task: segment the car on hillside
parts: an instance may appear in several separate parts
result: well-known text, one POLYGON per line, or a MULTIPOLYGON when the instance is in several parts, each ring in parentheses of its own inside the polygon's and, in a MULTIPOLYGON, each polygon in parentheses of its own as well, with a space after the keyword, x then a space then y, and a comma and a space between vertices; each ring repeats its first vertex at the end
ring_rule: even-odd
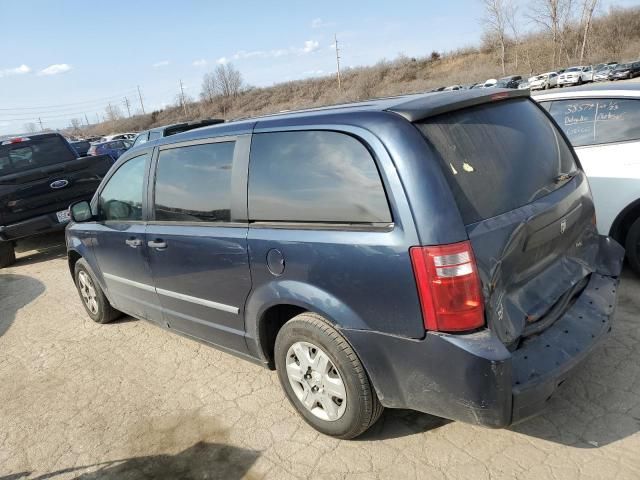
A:
POLYGON ((34 133, 0 140, 0 268, 7 267, 15 262, 14 246, 16 241, 43 233, 63 229, 69 219, 68 206, 75 201, 91 198, 99 184, 113 163, 109 157, 105 156, 93 158, 81 157, 63 136, 57 133, 34 133))
POLYGON ((491 88, 495 87, 498 81, 499 80, 495 79, 491 78, 493 79, 488 79, 484 82, 480 88, 491 88))
POLYGON ((545 90, 553 88, 557 86, 558 76, 557 72, 548 72, 536 76, 529 79, 528 82, 530 90, 545 90))
POLYGON ((608 75, 609 80, 614 80, 631 79, 640 76, 640 62, 636 62, 617 65, 608 75))
POLYGON ((610 66, 604 66, 594 71, 594 82, 597 82, 608 81, 611 73, 614 69, 616 67, 610 66))
POLYGON ((291 404, 310 425, 328 435, 348 439, 363 433, 378 419, 384 407, 410 409, 490 427, 504 427, 538 413, 565 379, 589 356, 611 328, 624 249, 613 240, 597 234, 589 184, 564 136, 545 111, 522 90, 492 89, 418 94, 234 121, 152 141, 130 150, 117 161, 91 201, 71 206, 73 222, 66 230, 69 268, 89 318, 106 324, 123 312, 277 370, 280 383, 291 404))
POLYGON ((581 85, 585 83, 593 81, 593 68, 590 66, 575 66, 567 69, 562 73, 558 77, 557 85, 561 88, 570 85, 581 85))
POLYGON ((154 128, 140 133, 136 137, 132 146, 136 147, 150 141, 184 132, 198 128, 224 123, 224 119, 205 119, 193 121, 178 123, 154 128))
POLYGON ((133 145, 131 140, 114 140, 103 142, 95 143, 91 145, 87 153, 89 156, 102 155, 108 155, 116 160, 133 145))
POLYGON ((511 76, 507 76, 500 79, 495 83, 494 87, 499 88, 506 88, 517 89, 519 85, 523 80, 520 75, 513 75, 511 76))
POLYGON ((640 87, 634 84, 626 85, 597 85, 589 89, 567 90, 539 95, 534 98, 548 110, 562 128, 573 145, 582 166, 587 174, 594 198, 598 229, 601 234, 610 236, 626 247, 626 256, 631 267, 640 275, 640 87))
POLYGON ((106 142, 116 140, 128 140, 133 139, 139 134, 135 133, 127 132, 129 133, 123 133, 107 135, 100 138, 100 142, 106 142))

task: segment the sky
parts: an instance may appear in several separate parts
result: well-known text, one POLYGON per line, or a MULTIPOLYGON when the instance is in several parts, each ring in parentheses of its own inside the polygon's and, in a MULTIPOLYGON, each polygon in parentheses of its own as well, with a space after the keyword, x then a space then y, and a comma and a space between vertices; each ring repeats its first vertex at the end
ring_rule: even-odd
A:
MULTIPOLYGON (((373 64, 384 58, 393 59, 401 53, 410 56, 425 56, 435 50, 440 52, 477 44, 482 32, 482 4, 480 0, 326 1, 311 2, 270 0, 233 2, 184 0, 179 2, 160 0, 93 2, 70 0, 66 1, 0 0, 0 17, 4 19, 0 34, 0 134, 23 132, 25 123, 33 122, 46 128, 65 128, 73 117, 95 123, 110 102, 126 114, 125 98, 129 101, 131 114, 140 112, 139 87, 146 112, 175 103, 181 79, 187 95, 198 98, 203 75, 220 63, 231 63, 240 70, 246 83, 255 86, 266 86, 285 81, 335 73, 334 34, 338 39, 342 66, 346 68, 373 64)), ((639 0, 601 0, 602 9, 613 3, 625 6, 637 4, 639 0)))

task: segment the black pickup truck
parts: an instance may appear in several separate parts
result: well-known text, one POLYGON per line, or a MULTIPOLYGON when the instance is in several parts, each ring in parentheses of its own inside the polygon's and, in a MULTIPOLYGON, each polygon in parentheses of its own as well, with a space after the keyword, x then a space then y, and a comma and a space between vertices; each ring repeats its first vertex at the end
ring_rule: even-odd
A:
POLYGON ((101 180, 113 164, 112 158, 108 155, 80 157, 63 136, 57 133, 43 133, 0 140, 0 268, 11 265, 15 260, 14 245, 16 240, 64 228, 69 221, 68 206, 75 201, 91 199, 101 180))

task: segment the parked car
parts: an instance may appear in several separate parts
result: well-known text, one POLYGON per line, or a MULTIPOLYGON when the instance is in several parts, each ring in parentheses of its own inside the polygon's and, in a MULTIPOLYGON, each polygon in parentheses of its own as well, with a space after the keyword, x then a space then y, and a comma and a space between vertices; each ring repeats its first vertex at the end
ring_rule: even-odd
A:
POLYGON ((106 142, 116 140, 128 140, 133 139, 139 134, 130 132, 128 133, 113 134, 101 137, 100 142, 106 142))
POLYGON ((496 86, 498 80, 496 79, 487 79, 483 84, 481 88, 492 88, 496 86))
POLYGON ((464 88, 460 85, 452 85, 447 87, 442 91, 454 91, 461 90, 464 88))
POLYGON ((6 138, 0 142, 0 268, 6 267, 15 262, 14 244, 16 240, 63 228, 69 219, 68 208, 71 203, 79 200, 91 198, 100 182, 114 161, 104 156, 95 159, 81 158, 64 137, 57 133, 43 133, 26 136, 6 138))
POLYGON ((605 66, 594 71, 594 82, 597 82, 608 81, 611 73, 614 69, 614 67, 605 66))
POLYGON ((503 77, 496 82, 495 87, 498 88, 510 88, 514 89, 518 88, 518 86, 522 81, 522 77, 519 75, 513 75, 511 76, 503 77))
POLYGON ((80 156, 86 156, 88 155, 88 151, 91 147, 91 143, 83 140, 84 141, 74 141, 70 142, 71 145, 78 154, 80 156))
POLYGON ((590 66, 576 66, 566 69, 558 78, 557 85, 561 88, 568 85, 581 85, 584 83, 593 81, 593 68, 590 66))
POLYGON ((562 92, 545 94, 535 97, 551 114, 563 129, 571 142, 589 179, 593 194, 597 216, 598 229, 601 234, 610 236, 626 247, 626 254, 630 266, 640 274, 640 89, 638 85, 608 84, 578 91, 567 90, 562 92))
POLYGON ((589 185, 559 129, 525 91, 468 90, 382 99, 327 109, 314 109, 227 123, 161 139, 129 151, 118 160, 90 203, 81 201, 70 207, 74 223, 66 229, 69 265, 88 316, 102 324, 125 312, 276 369, 287 398, 309 424, 325 434, 347 439, 359 435, 377 420, 384 407, 412 409, 476 424, 503 427, 535 414, 610 329, 623 253, 617 242, 597 234, 589 185))
POLYGON ((530 90, 544 90, 556 87, 558 79, 558 74, 555 72, 547 72, 534 77, 528 81, 530 90))
POLYGON ((640 75, 640 61, 638 62, 628 63, 624 64, 620 64, 613 69, 609 75, 609 80, 613 80, 630 79, 640 75))
POLYGON ((132 146, 132 142, 128 140, 115 140, 113 141, 109 141, 92 144, 88 151, 88 155, 107 155, 111 156, 115 161, 125 152, 132 146))
POLYGON ((155 128, 150 130, 144 131, 137 135, 133 143, 134 148, 149 141, 184 132, 198 128, 208 126, 224 123, 224 119, 204 119, 195 121, 173 124, 155 128))

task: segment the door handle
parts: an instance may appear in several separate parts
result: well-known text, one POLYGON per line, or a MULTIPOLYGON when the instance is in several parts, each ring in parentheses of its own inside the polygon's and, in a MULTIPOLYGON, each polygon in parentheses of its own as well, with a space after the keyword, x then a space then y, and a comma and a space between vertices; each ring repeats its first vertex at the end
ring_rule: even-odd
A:
POLYGON ((133 248, 136 248, 142 245, 142 240, 135 238, 130 238, 124 241, 129 246, 133 248))
POLYGON ((168 244, 164 241, 160 239, 157 239, 153 241, 148 241, 148 245, 150 248, 154 248, 160 250, 166 249, 168 244))

